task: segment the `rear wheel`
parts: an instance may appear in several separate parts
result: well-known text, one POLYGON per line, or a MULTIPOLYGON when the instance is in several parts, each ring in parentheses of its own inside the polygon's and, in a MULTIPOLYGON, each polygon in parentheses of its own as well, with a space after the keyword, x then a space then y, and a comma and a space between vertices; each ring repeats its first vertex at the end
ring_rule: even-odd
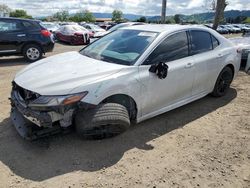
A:
POLYGON ((35 44, 30 44, 26 46, 25 46, 23 50, 23 54, 26 59, 30 62, 33 62, 38 60, 41 59, 42 55, 42 51, 41 47, 35 44))
POLYGON ((102 104, 93 109, 86 111, 81 111, 77 112, 75 120, 75 124, 77 133, 81 136, 87 139, 100 139, 112 137, 120 134, 128 129, 130 125, 130 121, 128 112, 126 108, 122 105, 114 103, 105 103, 107 104, 102 104))
POLYGON ((225 95, 230 87, 230 85, 233 79, 233 72, 231 68, 229 67, 225 67, 221 72, 218 77, 215 85, 212 94, 214 97, 221 97, 225 95))

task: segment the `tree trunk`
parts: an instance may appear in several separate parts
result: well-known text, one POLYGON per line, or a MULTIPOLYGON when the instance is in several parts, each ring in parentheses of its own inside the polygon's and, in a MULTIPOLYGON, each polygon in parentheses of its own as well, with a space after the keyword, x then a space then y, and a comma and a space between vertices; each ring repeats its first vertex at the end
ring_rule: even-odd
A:
POLYGON ((162 10, 161 19, 161 23, 164 24, 166 19, 166 8, 167 0, 162 0, 162 10))
POLYGON ((227 4, 226 0, 217 0, 216 9, 214 21, 213 25, 213 29, 216 30, 220 22, 224 17, 224 11, 227 5, 227 4))

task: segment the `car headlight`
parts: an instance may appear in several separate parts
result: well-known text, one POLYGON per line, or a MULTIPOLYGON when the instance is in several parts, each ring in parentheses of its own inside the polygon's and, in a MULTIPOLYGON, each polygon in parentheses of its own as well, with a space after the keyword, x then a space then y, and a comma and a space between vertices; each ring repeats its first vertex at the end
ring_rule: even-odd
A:
POLYGON ((44 106, 48 107, 62 105, 68 105, 79 102, 81 99, 85 97, 88 93, 86 90, 85 92, 74 94, 59 96, 41 96, 35 100, 31 103, 30 102, 29 107, 35 107, 44 106))

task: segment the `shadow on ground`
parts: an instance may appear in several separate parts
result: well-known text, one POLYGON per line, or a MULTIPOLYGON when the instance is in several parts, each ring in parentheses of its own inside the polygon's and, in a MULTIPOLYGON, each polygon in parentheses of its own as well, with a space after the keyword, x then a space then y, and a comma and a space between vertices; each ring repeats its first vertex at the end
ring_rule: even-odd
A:
POLYGON ((13 57, 9 56, 11 57, 1 57, 0 60, 0 67, 7 67, 21 65, 28 65, 29 63, 29 61, 28 63, 26 59, 21 56, 13 56, 15 57, 11 56, 13 57))
POLYGON ((217 109, 226 105, 236 98, 237 94, 236 89, 231 89, 226 96, 222 98, 213 98, 209 96, 187 105, 151 119, 132 127, 126 132, 123 134, 114 138, 98 141, 89 141, 80 139, 74 132, 68 135, 58 135, 47 139, 34 142, 28 142, 19 137, 11 124, 9 117, 0 123, 0 161, 12 170, 18 176, 35 181, 41 181, 60 175, 74 171, 80 170, 83 171, 96 171, 104 167, 109 167, 116 164, 123 156, 126 151, 135 148, 146 150, 150 150, 154 149, 153 146, 146 144, 151 140, 167 134, 173 130, 184 126, 191 122, 216 110, 217 109))

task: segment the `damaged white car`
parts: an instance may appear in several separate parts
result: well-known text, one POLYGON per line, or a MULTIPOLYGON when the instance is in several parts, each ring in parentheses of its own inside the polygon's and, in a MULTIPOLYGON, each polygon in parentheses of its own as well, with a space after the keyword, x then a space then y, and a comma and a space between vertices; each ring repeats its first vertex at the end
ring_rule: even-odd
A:
POLYGON ((78 52, 69 52, 46 58, 28 66, 19 72, 13 80, 13 88, 11 94, 11 103, 12 107, 11 116, 12 121, 20 135, 28 139, 34 139, 59 132, 75 126, 78 133, 85 137, 93 136, 100 138, 113 136, 121 133, 128 129, 132 121, 137 123, 186 104, 210 94, 217 97, 225 95, 228 90, 240 67, 240 54, 232 43, 214 31, 203 27, 195 26, 161 25, 142 25, 121 29, 111 33, 89 45, 78 52))

